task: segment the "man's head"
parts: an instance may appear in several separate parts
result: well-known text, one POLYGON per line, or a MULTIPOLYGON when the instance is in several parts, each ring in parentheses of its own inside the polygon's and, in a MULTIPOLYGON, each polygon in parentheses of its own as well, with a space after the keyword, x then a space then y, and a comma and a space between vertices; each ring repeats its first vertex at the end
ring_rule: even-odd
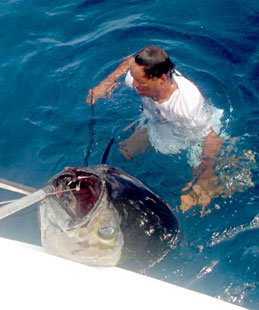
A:
POLYGON ((139 51, 135 56, 135 62, 139 65, 143 66, 146 74, 149 78, 155 77, 159 78, 164 74, 169 74, 174 67, 174 66, 166 52, 162 49, 158 47, 154 46, 149 46, 139 51))
POLYGON ((130 71, 133 78, 133 87, 135 87, 140 96, 158 97, 162 89, 166 82, 168 82, 171 71, 174 69, 174 65, 167 54, 164 50, 158 47, 154 46, 149 46, 139 51, 135 56, 135 59, 130 66, 130 71))

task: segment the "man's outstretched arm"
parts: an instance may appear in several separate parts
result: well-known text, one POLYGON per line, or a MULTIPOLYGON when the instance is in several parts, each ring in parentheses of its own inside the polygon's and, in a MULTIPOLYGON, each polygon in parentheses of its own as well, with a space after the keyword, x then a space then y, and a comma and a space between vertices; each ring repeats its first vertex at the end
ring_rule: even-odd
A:
POLYGON ((131 63, 134 59, 134 57, 132 56, 127 56, 121 64, 98 85, 90 89, 86 98, 86 103, 90 105, 95 104, 99 98, 105 98, 111 95, 113 91, 116 87, 118 85, 117 80, 124 74, 126 74, 129 69, 131 63))

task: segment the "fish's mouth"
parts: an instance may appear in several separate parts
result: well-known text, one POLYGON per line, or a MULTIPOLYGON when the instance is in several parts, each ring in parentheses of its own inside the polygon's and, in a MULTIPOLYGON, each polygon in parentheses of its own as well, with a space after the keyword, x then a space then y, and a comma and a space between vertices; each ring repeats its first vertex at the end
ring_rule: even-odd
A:
POLYGON ((90 214, 95 207, 101 199, 104 189, 104 184, 100 175, 90 170, 82 168, 73 168, 67 167, 62 173, 55 177, 50 181, 51 185, 54 186, 56 193, 56 197, 55 197, 60 205, 72 219, 76 222, 80 221, 90 214))

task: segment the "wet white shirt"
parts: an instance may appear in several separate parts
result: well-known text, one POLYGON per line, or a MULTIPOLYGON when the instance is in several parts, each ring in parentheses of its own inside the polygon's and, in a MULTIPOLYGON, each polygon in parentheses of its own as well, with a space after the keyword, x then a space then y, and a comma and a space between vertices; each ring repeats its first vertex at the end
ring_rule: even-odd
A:
MULTIPOLYGON (((180 150, 188 148, 200 142, 202 138, 209 134, 210 131, 214 124, 212 124, 212 115, 215 111, 215 108, 207 104, 199 90, 194 84, 178 72, 173 74, 173 77, 178 87, 173 93, 169 99, 161 104, 149 97, 142 97, 143 107, 143 115, 141 121, 141 127, 146 124, 150 141, 156 150, 162 153, 167 154, 178 153, 180 150)), ((128 70, 125 81, 128 86, 132 87, 133 78, 128 70)), ((219 119, 223 112, 222 110, 217 110, 220 111, 219 119)), ((217 121, 217 128, 219 118, 217 121)))

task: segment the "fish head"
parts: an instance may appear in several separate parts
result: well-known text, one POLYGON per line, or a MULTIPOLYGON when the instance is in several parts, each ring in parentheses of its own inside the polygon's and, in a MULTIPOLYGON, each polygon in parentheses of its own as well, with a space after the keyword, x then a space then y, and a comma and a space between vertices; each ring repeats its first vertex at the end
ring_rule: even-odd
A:
POLYGON ((41 237, 43 246, 47 252, 75 261, 89 265, 100 266, 116 266, 120 260, 124 241, 123 234, 120 227, 121 221, 118 213, 109 200, 107 194, 106 185, 101 173, 90 169, 82 168, 65 168, 65 170, 50 180, 48 184, 54 188, 54 194, 47 198, 40 206, 41 237))

